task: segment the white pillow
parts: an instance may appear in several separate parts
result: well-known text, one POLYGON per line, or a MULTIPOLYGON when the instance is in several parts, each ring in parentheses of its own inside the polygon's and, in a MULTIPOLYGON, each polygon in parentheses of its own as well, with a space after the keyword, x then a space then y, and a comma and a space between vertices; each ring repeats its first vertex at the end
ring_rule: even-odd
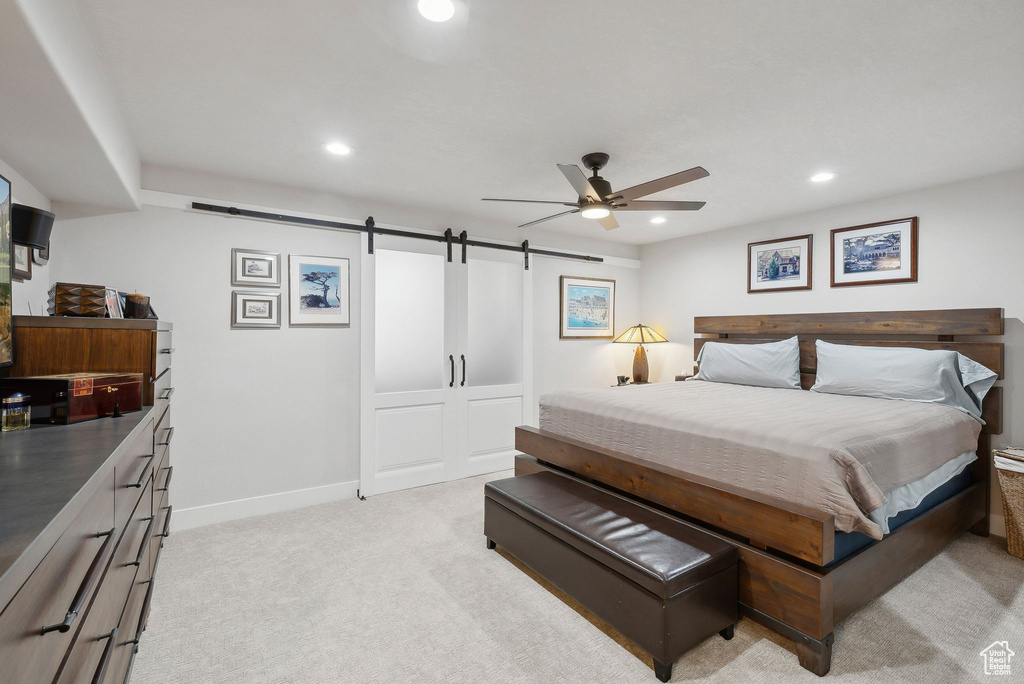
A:
POLYGON ((993 371, 954 351, 862 346, 835 344, 817 340, 817 379, 810 391, 942 404, 964 411, 980 421, 982 401, 995 382, 997 375, 993 371))
POLYGON ((798 338, 794 337, 778 342, 759 344, 737 344, 708 342, 703 345, 697 357, 699 368, 696 380, 753 386, 796 389, 801 389, 799 363, 800 359, 798 338))

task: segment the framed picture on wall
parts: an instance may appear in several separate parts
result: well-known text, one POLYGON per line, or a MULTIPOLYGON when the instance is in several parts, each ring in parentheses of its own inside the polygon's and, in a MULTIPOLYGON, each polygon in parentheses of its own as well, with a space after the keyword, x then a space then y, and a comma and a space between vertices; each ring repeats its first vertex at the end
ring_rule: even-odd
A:
POLYGON ((281 281, 280 266, 281 262, 279 253, 233 248, 231 252, 232 267, 231 276, 231 284, 235 286, 280 287, 281 281))
POLYGON ((11 183, 5 178, 0 175, 0 366, 10 366, 13 362, 13 327, 12 304, 12 265, 13 257, 12 253, 11 196, 11 183))
POLYGON ((831 230, 831 287, 917 282, 918 217, 912 217, 831 230))
POLYGON ((13 244, 13 275, 15 279, 24 280, 31 280, 32 276, 32 270, 31 249, 25 245, 13 244))
POLYGON ((289 255, 289 326, 346 327, 350 322, 349 260, 345 258, 289 255))
POLYGON ((281 323, 280 309, 281 297, 280 293, 270 293, 263 291, 237 291, 232 291, 231 316, 231 328, 236 329, 259 328, 281 328, 281 323))
POLYGON ((615 281, 611 280, 581 277, 560 276, 560 339, 610 339, 614 338, 615 281))
POLYGON ((812 235, 797 236, 752 243, 748 244, 747 293, 779 291, 810 290, 812 286, 812 235))

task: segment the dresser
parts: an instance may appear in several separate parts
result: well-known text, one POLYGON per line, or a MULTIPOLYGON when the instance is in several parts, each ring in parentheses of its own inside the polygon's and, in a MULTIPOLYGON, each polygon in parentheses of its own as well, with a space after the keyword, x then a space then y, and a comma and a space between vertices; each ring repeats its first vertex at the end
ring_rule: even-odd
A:
POLYGON ((27 431, 0 433, 0 680, 20 683, 127 682, 146 626, 163 540, 169 534, 172 511, 168 496, 173 472, 169 450, 174 432, 171 420, 171 326, 166 322, 15 317, 15 365, 1 372, 11 376, 87 371, 143 372, 145 405, 142 411, 65 426, 34 426, 27 431))

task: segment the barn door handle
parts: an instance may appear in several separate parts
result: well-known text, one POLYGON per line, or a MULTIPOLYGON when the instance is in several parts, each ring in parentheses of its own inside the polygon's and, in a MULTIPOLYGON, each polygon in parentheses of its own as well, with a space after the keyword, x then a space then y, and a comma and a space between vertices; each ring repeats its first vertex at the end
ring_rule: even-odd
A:
POLYGON ((455 381, 455 368, 454 357, 453 355, 449 355, 451 373, 449 386, 450 388, 454 387, 455 381))
POLYGON ((466 376, 466 359, 464 354, 460 355, 461 359, 462 367, 462 376, 460 386, 465 386, 466 376))

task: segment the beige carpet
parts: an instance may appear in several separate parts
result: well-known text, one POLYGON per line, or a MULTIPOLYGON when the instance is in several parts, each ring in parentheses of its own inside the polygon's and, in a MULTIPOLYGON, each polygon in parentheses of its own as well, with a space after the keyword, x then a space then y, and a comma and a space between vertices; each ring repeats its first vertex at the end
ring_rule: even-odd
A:
MULTIPOLYGON (((148 629, 144 636, 132 680, 137 684, 400 682, 529 682, 544 683, 603 682, 657 684, 648 660, 604 633, 605 626, 567 604, 500 553, 485 550, 482 526, 482 477, 355 501, 351 500, 176 533, 165 541, 148 629)), ((1024 683, 1024 562, 1007 555, 1000 540, 965 535, 922 569, 838 627, 830 682, 947 682, 986 681, 979 652, 995 640, 1006 640, 1018 654, 1013 675, 995 681, 1024 683)), ((818 678, 801 669, 786 642, 748 620, 742 620, 732 642, 714 636, 676 662, 673 682, 816 682, 818 678)))

